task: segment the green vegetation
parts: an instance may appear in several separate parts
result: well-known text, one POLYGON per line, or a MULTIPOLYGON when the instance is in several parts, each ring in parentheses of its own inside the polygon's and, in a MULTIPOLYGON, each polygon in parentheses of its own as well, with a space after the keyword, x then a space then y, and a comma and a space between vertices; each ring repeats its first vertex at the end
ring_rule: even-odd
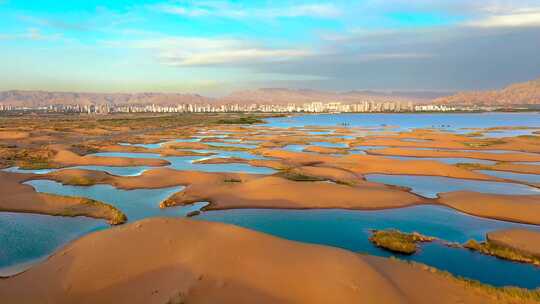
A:
POLYGON ((517 137, 520 138, 535 140, 540 140, 540 136, 536 135, 521 135, 517 137))
POLYGON ((81 186, 91 186, 96 184, 96 180, 92 179, 88 177, 82 176, 73 176, 63 183, 66 185, 81 186))
POLYGON ((472 250, 488 255, 494 256, 503 259, 524 263, 531 263, 536 265, 540 265, 540 258, 536 257, 513 248, 492 243, 488 241, 480 243, 474 240, 470 240, 464 244, 463 247, 472 250))
POLYGON ((255 124, 264 123, 265 121, 254 116, 245 116, 245 117, 223 119, 217 120, 217 124, 255 124))
POLYGON ((434 240, 434 238, 425 236, 415 232, 411 233, 404 233, 397 230, 389 229, 391 230, 374 230, 369 240, 377 246, 390 251, 409 255, 415 253, 417 250, 417 243, 422 242, 430 242, 434 240))
POLYGON ((187 216, 185 217, 192 217, 200 215, 202 213, 198 210, 194 210, 196 211, 191 211, 185 215, 187 216))
POLYGON ((483 134, 483 132, 474 132, 470 133, 464 134, 464 136, 469 137, 481 137, 483 134))
POLYGON ((312 182, 319 181, 323 181, 327 180, 327 179, 319 177, 307 175, 297 172, 290 170, 285 170, 276 174, 276 175, 293 181, 312 182))
POLYGON ((17 165, 23 169, 29 169, 36 170, 50 168, 54 167, 51 161, 55 154, 53 151, 45 149, 41 149, 14 149, 8 152, 3 156, 3 160, 8 164, 13 165, 17 165))
POLYGON ((100 150, 96 147, 90 145, 82 144, 75 144, 71 146, 71 151, 79 155, 83 155, 82 156, 89 154, 92 154, 100 152, 100 150))
POLYGON ((242 147, 228 146, 221 146, 209 144, 208 146, 212 149, 224 151, 248 151, 252 149, 242 147))
POLYGON ((241 183, 242 181, 242 180, 235 178, 228 178, 223 181, 225 183, 241 183))
POLYGON ((457 163, 456 166, 460 168, 471 170, 488 170, 492 167, 486 165, 475 163, 457 163))
POLYGON ((89 216, 103 218, 97 215, 105 215, 102 217, 108 219, 109 224, 114 225, 124 224, 127 220, 127 216, 121 211, 115 207, 111 205, 98 201, 91 199, 85 198, 81 198, 81 203, 64 209, 61 213, 56 215, 71 217, 80 216, 89 216))
MULTIPOLYGON (((463 144, 466 145, 466 146, 474 148, 487 147, 495 145, 505 144, 506 142, 507 141, 496 139, 493 140, 489 140, 474 142, 467 142, 463 144)), ((478 151, 481 152, 483 151, 478 151)))
POLYGON ((166 303, 167 304, 184 304, 185 302, 185 297, 183 293, 182 292, 178 292, 178 293, 172 296, 166 303))

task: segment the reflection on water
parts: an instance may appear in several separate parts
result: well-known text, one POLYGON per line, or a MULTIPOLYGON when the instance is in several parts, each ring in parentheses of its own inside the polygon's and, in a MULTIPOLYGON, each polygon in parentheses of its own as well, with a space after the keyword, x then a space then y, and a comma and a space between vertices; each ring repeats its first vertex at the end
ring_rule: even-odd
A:
MULTIPOLYGON (((388 257, 390 253, 374 246, 368 240, 370 229, 384 229, 393 228, 408 232, 415 231, 449 241, 463 243, 470 239, 483 240, 486 232, 498 229, 516 227, 540 230, 539 227, 511 223, 468 216, 444 207, 436 206, 418 206, 401 209, 374 211, 342 210, 295 210, 249 209, 214 211, 204 212, 196 219, 229 223, 256 230, 292 240, 334 246, 354 251, 388 257)), ((400 258, 418 261, 456 274, 498 286, 511 285, 533 288, 540 286, 540 269, 530 265, 510 262, 472 252, 462 249, 450 248, 437 243, 422 245, 420 252, 411 256, 400 256, 400 258)))
POLYGON ((434 176, 395 175, 383 174, 368 174, 364 177, 369 181, 411 188, 414 193, 430 198, 436 198, 438 193, 457 191, 471 191, 485 193, 523 195, 540 194, 540 189, 524 185, 512 183, 469 180, 434 176))

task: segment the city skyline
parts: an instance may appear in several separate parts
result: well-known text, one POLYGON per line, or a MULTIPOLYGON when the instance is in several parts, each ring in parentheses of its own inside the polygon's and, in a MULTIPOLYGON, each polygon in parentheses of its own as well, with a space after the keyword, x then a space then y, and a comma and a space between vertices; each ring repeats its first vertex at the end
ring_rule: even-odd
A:
POLYGON ((236 90, 270 87, 301 88, 341 91, 368 89, 379 90, 420 90, 449 91, 498 88, 512 83, 537 78, 540 74, 540 58, 536 54, 540 46, 540 1, 457 1, 360 1, 353 3, 346 1, 272 1, 175 1, 159 0, 137 1, 32 1, 0 0, 0 56, 0 74, 3 78, 0 89, 100 92, 174 92, 197 93, 209 96, 222 96, 236 90))

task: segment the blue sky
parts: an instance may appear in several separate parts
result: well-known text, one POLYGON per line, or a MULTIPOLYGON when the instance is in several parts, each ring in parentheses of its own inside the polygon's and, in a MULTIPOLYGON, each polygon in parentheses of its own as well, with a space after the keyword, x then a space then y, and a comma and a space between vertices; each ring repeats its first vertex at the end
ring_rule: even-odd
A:
POLYGON ((377 89, 382 90, 454 90, 495 88, 509 83, 540 77, 540 1, 509 1, 495 0, 475 1, 453 0, 427 1, 423 0, 305 1, 188 1, 176 0, 128 1, 124 0, 46 1, 0 0, 0 90, 17 89, 34 89, 68 91, 122 92, 158 91, 171 92, 196 92, 206 95, 222 95, 234 90, 264 87, 282 87, 333 90, 377 89))

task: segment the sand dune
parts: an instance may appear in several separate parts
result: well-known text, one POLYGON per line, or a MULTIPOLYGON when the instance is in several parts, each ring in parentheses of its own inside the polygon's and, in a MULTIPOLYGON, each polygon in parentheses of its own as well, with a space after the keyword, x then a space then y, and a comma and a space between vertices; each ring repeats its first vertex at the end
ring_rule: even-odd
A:
POLYGON ((72 243, 45 262, 17 276, 0 281, 2 303, 10 304, 41 303, 128 303, 132 304, 143 303, 235 303, 419 303, 515 303, 504 297, 497 298, 481 289, 468 286, 462 282, 400 262, 358 255, 341 249, 292 242, 229 225, 188 220, 156 218, 89 235, 72 243))

